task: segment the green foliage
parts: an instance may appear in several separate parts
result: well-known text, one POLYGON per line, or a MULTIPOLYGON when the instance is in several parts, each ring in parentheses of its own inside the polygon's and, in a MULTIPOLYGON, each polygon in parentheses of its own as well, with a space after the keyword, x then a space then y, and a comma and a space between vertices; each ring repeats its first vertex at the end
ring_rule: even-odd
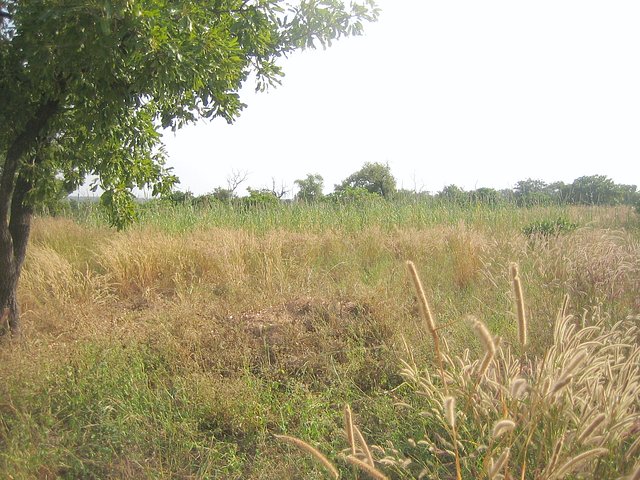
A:
POLYGON ((240 204, 249 208, 266 208, 278 205, 280 201, 271 190, 265 189, 257 189, 248 188, 249 196, 240 198, 240 204))
POLYGON ((547 237, 556 236, 562 233, 567 233, 576 229, 578 225, 576 223, 570 222, 567 218, 559 217, 553 220, 542 220, 531 223, 523 228, 522 232, 526 235, 531 237, 536 236, 540 236, 547 237))
POLYGON ((617 203, 617 191, 615 183, 608 177, 601 175, 594 175, 576 178, 570 188, 569 199, 572 203, 578 203, 590 205, 603 204, 611 205, 617 203))
POLYGON ((213 2, 150 0, 123 0, 91 1, 71 5, 54 1, 34 2, 3 1, 9 20, 0 17, 0 89, 3 93, 3 105, 0 111, 0 154, 21 151, 20 165, 33 165, 36 183, 46 183, 58 175, 77 186, 90 175, 97 176, 93 186, 105 191, 104 205, 112 209, 110 215, 114 224, 121 225, 132 219, 133 198, 124 192, 149 184, 154 194, 169 193, 176 179, 164 165, 166 155, 161 142, 161 128, 176 129, 197 119, 220 117, 231 123, 245 106, 239 98, 240 88, 251 74, 255 75, 259 90, 278 83, 282 73, 278 63, 280 58, 298 49, 330 44, 333 39, 362 33, 362 22, 376 20, 378 12, 373 1, 367 0, 347 6, 336 0, 290 3, 282 1, 247 2, 238 0, 225 0, 213 2), (43 126, 37 132, 30 126, 36 123, 43 126))
POLYGON ((296 200, 307 202, 313 202, 317 201, 323 197, 323 177, 318 174, 307 174, 306 179, 299 179, 294 182, 299 189, 295 196, 296 200))
POLYGON ((360 188, 388 199, 392 198, 396 191, 396 181, 391 172, 388 164, 377 163, 372 163, 366 162, 362 168, 348 177, 339 185, 335 185, 335 192, 340 193, 350 189, 356 189, 360 188))
POLYGON ((172 192, 162 197, 164 200, 168 201, 173 204, 177 205, 186 204, 186 205, 191 204, 194 200, 193 194, 189 191, 184 192, 180 191, 172 191, 172 192))
POLYGON ((363 187, 352 187, 348 186, 344 188, 337 189, 331 194, 325 197, 329 202, 339 204, 365 204, 381 200, 381 196, 377 193, 372 192, 363 187))
POLYGON ((457 186, 452 184, 444 187, 442 191, 437 194, 437 197, 446 201, 459 205, 463 205, 467 204, 469 199, 468 194, 464 190, 457 186))
POLYGON ((123 189, 116 190, 108 190, 101 196, 100 205, 105 208, 108 220, 111 225, 121 229, 136 219, 137 215, 134 202, 134 197, 130 190, 123 189))
POLYGON ((470 199, 473 203, 489 205, 493 206, 497 205, 503 201, 503 199, 498 191, 494 189, 490 188, 480 188, 470 192, 470 199))

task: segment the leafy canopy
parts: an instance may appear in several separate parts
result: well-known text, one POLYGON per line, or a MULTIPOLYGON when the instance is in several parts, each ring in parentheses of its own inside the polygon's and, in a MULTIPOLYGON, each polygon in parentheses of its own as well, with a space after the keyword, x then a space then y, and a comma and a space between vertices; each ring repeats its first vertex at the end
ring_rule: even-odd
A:
POLYGON ((168 191, 177 180, 164 166, 165 155, 160 133, 163 128, 176 129, 202 118, 221 117, 231 123, 245 106, 237 94, 244 82, 253 74, 260 90, 278 83, 283 73, 277 61, 295 50, 321 45, 325 47, 340 36, 361 34, 364 21, 374 21, 379 13, 372 0, 355 1, 348 7, 338 0, 208 0, 9 0, 0 3, 0 154, 6 155, 34 119, 46 113, 47 127, 37 140, 29 144, 21 161, 19 173, 30 176, 36 190, 46 191, 56 178, 62 178, 71 190, 91 175, 97 176, 92 186, 106 191, 102 199, 111 207, 114 222, 120 223, 132 217, 132 188, 150 186, 154 194, 168 191))
POLYGON ((391 172, 389 165, 376 162, 374 163, 366 162, 361 169, 347 177, 341 184, 335 186, 335 192, 341 192, 349 189, 362 188, 371 193, 378 194, 387 199, 392 198, 396 191, 396 181, 391 172))
POLYGON ((322 176, 318 174, 307 174, 306 179, 297 179, 294 183, 299 189, 295 196, 295 200, 310 202, 315 202, 323 197, 323 192, 324 180, 322 176))

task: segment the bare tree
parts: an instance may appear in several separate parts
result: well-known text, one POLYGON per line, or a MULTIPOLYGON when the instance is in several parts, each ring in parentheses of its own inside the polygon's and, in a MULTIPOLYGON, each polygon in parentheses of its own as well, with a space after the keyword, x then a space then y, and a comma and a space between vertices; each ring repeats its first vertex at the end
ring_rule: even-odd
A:
POLYGON ((247 180, 249 176, 249 172, 245 170, 241 171, 241 170, 232 169, 231 173, 226 177, 228 191, 235 195, 236 189, 243 183, 247 180))
POLYGON ((284 182, 281 182, 280 186, 277 190, 276 186, 276 182, 275 178, 272 177, 272 184, 271 193, 279 199, 281 199, 289 193, 290 191, 287 186, 284 182))

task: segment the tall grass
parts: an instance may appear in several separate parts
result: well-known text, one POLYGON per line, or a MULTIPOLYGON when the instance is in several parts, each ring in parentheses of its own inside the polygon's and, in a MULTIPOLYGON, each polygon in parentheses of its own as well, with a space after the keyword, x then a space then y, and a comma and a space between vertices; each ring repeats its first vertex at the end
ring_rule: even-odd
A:
MULTIPOLYGON (((554 342, 543 355, 519 355, 525 343, 520 333, 520 344, 515 348, 497 338, 498 346, 484 323, 472 318, 471 323, 483 347, 484 355, 475 359, 468 348, 457 355, 449 349, 445 338, 439 334, 414 265, 409 261, 409 269, 426 329, 432 337, 439 368, 419 367, 408 349, 409 361, 403 361, 402 374, 412 391, 403 403, 404 415, 414 416, 417 424, 427 418, 427 427, 416 437, 407 439, 401 450, 392 444, 371 447, 378 457, 375 461, 367 444, 356 452, 350 408, 345 428, 351 449, 349 459, 373 478, 387 478, 381 468, 403 478, 533 478, 560 479, 575 474, 592 479, 615 478, 626 471, 631 479, 638 474, 637 455, 640 448, 640 354, 638 317, 623 319, 612 324, 597 308, 577 319, 567 312, 567 297, 560 308, 554 326, 554 342)), ((516 287, 515 302, 520 304, 522 300, 516 287)), ((517 280, 517 267, 512 266, 512 277, 517 280)))
MULTIPOLYGON (((541 221, 560 218, 581 225, 596 225, 605 228, 613 228, 617 225, 624 224, 638 226, 637 216, 631 207, 583 207, 556 205, 523 208, 510 203, 492 206, 482 203, 463 205, 436 200, 424 201, 386 201, 382 199, 376 201, 341 203, 322 202, 309 204, 297 202, 253 206, 226 204, 219 202, 198 206, 187 204, 173 204, 162 201, 149 201, 138 206, 139 220, 138 224, 157 227, 170 232, 190 231, 196 228, 241 228, 259 232, 277 229, 320 232, 332 229, 349 232, 376 225, 386 230, 397 228, 428 228, 433 226, 463 222, 476 227, 480 225, 494 229, 514 228, 519 229, 541 221)), ((106 218, 98 204, 86 204, 76 211, 71 211, 67 214, 82 224, 94 226, 106 225, 106 218)))

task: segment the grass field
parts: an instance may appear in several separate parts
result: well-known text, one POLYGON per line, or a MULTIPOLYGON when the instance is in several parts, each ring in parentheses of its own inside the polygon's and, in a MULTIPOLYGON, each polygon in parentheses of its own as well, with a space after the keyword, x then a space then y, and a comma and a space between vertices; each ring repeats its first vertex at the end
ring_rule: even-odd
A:
POLYGON ((468 478, 640 478, 636 457, 640 449, 640 215, 627 207, 445 208, 381 202, 366 206, 296 205, 241 211, 222 206, 205 209, 151 205, 144 209, 139 223, 121 233, 109 228, 93 213, 73 218, 37 218, 20 287, 24 337, 0 345, 0 478, 219 478, 224 479, 329 478, 331 474, 312 455, 274 437, 285 434, 306 441, 325 454, 343 478, 366 478, 383 473, 389 478, 468 478), (528 345, 521 346, 510 265, 518 264, 527 322, 528 345), (421 314, 406 260, 414 261, 437 328, 433 332, 421 314), (572 229, 527 235, 535 224, 559 221, 572 229), (353 440, 353 424, 344 421, 345 404, 353 413, 353 423, 371 448, 372 464, 363 441, 353 440), (376 469, 369 473, 349 457, 376 469))

